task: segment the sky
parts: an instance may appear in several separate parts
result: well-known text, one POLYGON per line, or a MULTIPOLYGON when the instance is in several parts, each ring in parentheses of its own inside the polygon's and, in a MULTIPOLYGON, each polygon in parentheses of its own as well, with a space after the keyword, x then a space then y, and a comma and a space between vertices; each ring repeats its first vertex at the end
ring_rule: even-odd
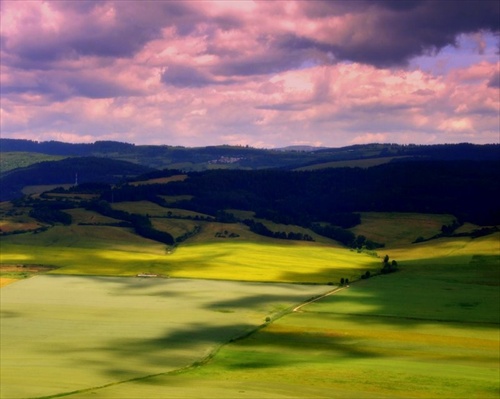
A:
POLYGON ((48 1, 0 0, 0 90, 0 137, 85 143, 101 140, 112 140, 138 144, 171 145, 193 147, 228 144, 267 148, 301 145, 333 147, 370 143, 430 144, 467 142, 480 144, 500 142, 500 3, 496 0, 387 0, 271 1, 203 0, 194 1, 74 0, 48 1))

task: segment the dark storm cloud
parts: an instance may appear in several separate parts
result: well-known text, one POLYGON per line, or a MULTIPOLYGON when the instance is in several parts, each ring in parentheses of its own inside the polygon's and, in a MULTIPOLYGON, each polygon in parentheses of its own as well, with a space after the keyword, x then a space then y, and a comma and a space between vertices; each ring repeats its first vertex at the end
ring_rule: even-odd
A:
POLYGON ((34 10, 30 13, 23 15, 23 19, 20 23, 24 32, 14 40, 2 36, 2 46, 11 64, 21 68, 44 68, 44 64, 65 59, 77 59, 82 56, 117 57, 130 57, 142 49, 144 45, 150 41, 161 37, 161 29, 173 25, 179 35, 189 35, 204 16, 197 12, 192 3, 172 2, 130 2, 62 1, 47 3, 54 13, 64 13, 64 20, 57 29, 45 29, 43 26, 48 17, 38 10, 34 10))
POLYGON ((127 96, 135 96, 141 93, 136 90, 127 87, 110 78, 105 78, 86 73, 75 74, 56 71, 54 72, 45 72, 29 82, 18 81, 14 83, 1 84, 1 91, 2 95, 17 94, 31 94, 42 95, 54 101, 63 101, 73 97, 83 97, 92 99, 107 98, 113 98, 127 96))
POLYGON ((488 87, 495 88, 500 88, 500 71, 497 70, 491 78, 488 83, 488 87))
POLYGON ((370 64, 381 67, 406 63, 411 57, 436 52, 448 45, 455 45, 459 34, 483 31, 498 32, 500 27, 500 3, 496 0, 466 0, 454 1, 442 0, 438 1, 432 0, 372 0, 368 1, 339 2, 335 1, 299 2, 305 15, 320 22, 329 17, 346 17, 352 20, 340 29, 325 27, 318 39, 310 41, 317 47, 321 45, 323 49, 331 51, 338 60, 347 60, 370 64), (342 40, 337 39, 342 34, 342 40))

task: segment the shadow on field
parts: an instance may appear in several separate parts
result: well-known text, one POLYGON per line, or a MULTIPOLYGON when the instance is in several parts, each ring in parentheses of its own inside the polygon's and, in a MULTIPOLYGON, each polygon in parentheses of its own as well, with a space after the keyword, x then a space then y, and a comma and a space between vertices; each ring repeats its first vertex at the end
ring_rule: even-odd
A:
MULTIPOLYGON (((215 326, 203 323, 193 323, 189 327, 166 331, 163 335, 149 338, 121 338, 109 340, 102 346, 89 348, 81 347, 77 349, 65 350, 65 354, 71 361, 76 368, 89 367, 117 379, 124 379, 135 378, 152 374, 163 373, 186 367, 203 360, 207 356, 218 346, 233 339, 247 334, 256 327, 249 324, 238 324, 219 326, 215 326), (98 359, 94 357, 98 354, 98 359)), ((62 348, 44 348, 48 354, 60 352, 62 348)))
POLYGON ((227 356, 220 364, 229 369, 241 369, 269 367, 302 363, 317 362, 319 357, 341 361, 345 359, 356 359, 380 357, 381 354, 369 349, 366 345, 359 345, 359 338, 354 338, 328 330, 328 332, 310 330, 306 328, 299 330, 288 330, 266 329, 259 331, 258 336, 249 338, 232 347, 232 351, 236 356, 227 356))
POLYGON ((346 278, 352 282, 361 279, 361 277, 366 271, 370 271, 370 273, 378 272, 381 264, 379 260, 375 259, 372 266, 365 269, 356 269, 348 267, 343 267, 332 265, 331 268, 316 269, 314 273, 308 272, 307 265, 304 265, 303 272, 299 273, 290 271, 281 273, 279 279, 283 281, 323 281, 335 284, 339 284, 341 278, 346 278))
POLYGON ((11 311, 5 311, 7 310, 0 309, 0 319, 3 319, 21 317, 23 313, 11 311))
POLYGON ((365 323, 383 323, 396 325, 402 328, 417 328, 420 323, 432 322, 500 324, 500 274, 498 270, 500 260, 499 256, 453 256, 437 259, 420 259, 414 262, 404 262, 395 273, 377 276, 351 284, 350 288, 342 290, 334 295, 326 297, 301 309, 304 312, 341 315, 362 316, 353 319, 365 323))

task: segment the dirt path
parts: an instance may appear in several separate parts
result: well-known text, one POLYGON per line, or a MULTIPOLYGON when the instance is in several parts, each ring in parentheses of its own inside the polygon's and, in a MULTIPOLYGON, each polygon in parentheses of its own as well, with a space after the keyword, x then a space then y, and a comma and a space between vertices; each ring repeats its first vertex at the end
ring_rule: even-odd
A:
POLYGON ((295 307, 295 308, 291 311, 296 312, 300 311, 301 308, 324 298, 340 291, 348 287, 342 286, 344 287, 338 287, 320 296, 303 303, 295 307))

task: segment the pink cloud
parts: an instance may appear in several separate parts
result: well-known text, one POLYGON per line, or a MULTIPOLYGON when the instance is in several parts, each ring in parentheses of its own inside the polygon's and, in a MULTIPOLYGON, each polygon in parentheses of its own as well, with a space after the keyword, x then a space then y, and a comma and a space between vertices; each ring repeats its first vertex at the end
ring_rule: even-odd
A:
MULTIPOLYGON (((143 143, 201 145, 230 143, 272 147, 294 143, 336 146, 367 141, 417 142, 464 141, 485 142, 498 141, 498 64, 491 61, 491 15, 496 15, 493 2, 480 3, 476 12, 486 17, 462 21, 449 7, 425 1, 409 2, 402 5, 383 1, 353 2, 235 2, 219 1, 189 2, 116 2, 112 1, 44 2, 2 2, 2 80, 1 127, 3 137, 31 137, 37 139, 63 137, 68 140, 113 139, 143 143), (468 32, 476 43, 473 60, 464 68, 447 61, 447 69, 438 73, 432 68, 407 67, 406 62, 415 55, 426 53, 439 60, 452 55, 437 52, 468 32), (447 15, 451 16, 438 27, 425 18, 447 15), (407 29, 407 23, 415 25, 414 33, 407 29), (432 30, 427 39, 423 35, 425 29, 432 30)), ((456 52, 467 58, 469 49, 456 48, 456 52)), ((464 1, 461 11, 470 9, 470 4, 464 1)))

